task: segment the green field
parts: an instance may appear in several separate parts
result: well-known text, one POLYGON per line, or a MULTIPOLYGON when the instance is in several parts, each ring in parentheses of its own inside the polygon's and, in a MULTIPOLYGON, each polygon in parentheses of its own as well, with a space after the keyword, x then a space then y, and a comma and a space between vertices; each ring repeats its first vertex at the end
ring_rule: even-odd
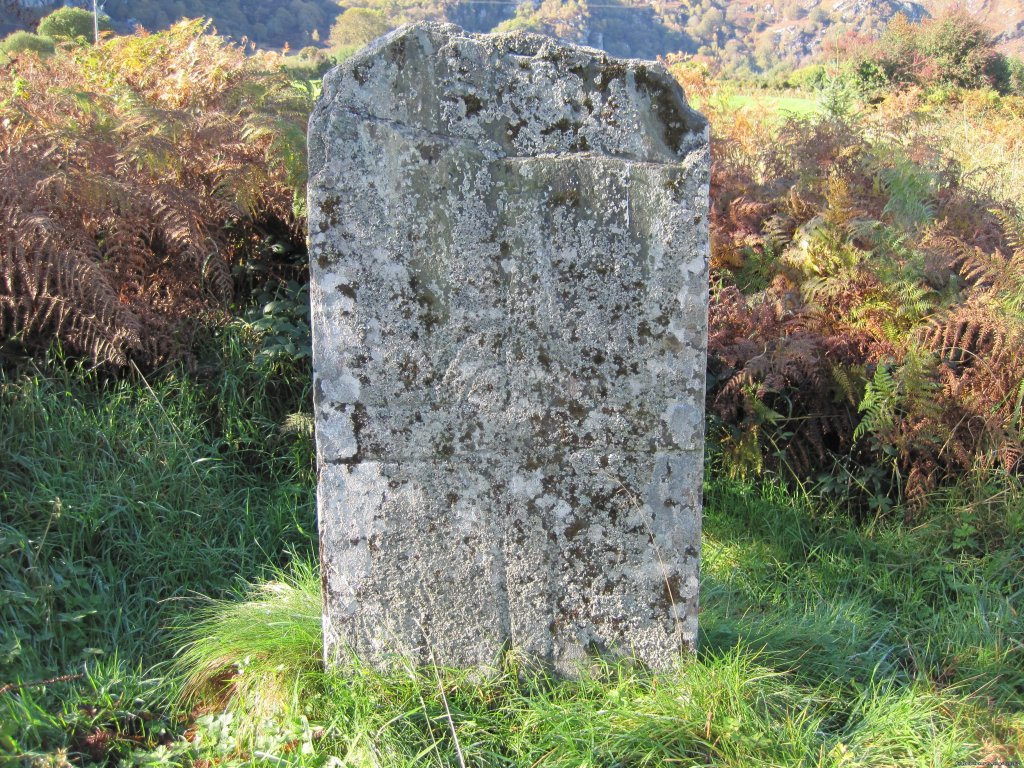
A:
POLYGON ((796 96, 757 92, 744 94, 733 94, 728 97, 727 104, 730 109, 767 109, 780 114, 784 113, 799 116, 806 116, 815 114, 820 112, 822 108, 819 100, 815 98, 806 96, 796 96))
POLYGON ((744 109, 767 111, 777 116, 812 116, 822 112, 822 105, 819 99, 811 95, 793 95, 789 92, 755 91, 740 93, 724 85, 713 97, 713 104, 703 104, 698 96, 691 99, 696 109, 711 107, 717 112, 726 112, 744 109))

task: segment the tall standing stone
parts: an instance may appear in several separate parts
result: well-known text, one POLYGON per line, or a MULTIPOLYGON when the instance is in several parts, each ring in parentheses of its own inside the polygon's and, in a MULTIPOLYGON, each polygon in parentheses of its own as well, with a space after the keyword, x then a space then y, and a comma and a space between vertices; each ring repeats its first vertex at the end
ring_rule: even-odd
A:
POLYGON ((626 653, 659 667, 694 643, 696 630, 706 344, 709 156, 706 120, 689 108, 679 87, 658 64, 617 59, 529 34, 472 36, 452 25, 425 24, 399 29, 330 73, 310 123, 310 231, 320 529, 327 661, 347 649, 384 666, 392 653, 454 665, 488 664, 507 646, 568 673, 591 651, 626 653))

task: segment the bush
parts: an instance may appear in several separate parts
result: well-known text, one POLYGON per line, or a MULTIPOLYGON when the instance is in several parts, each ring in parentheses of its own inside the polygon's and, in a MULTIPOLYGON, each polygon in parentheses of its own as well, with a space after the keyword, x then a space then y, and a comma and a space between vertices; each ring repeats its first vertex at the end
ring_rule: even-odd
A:
POLYGON ((959 9, 952 11, 930 23, 922 24, 919 29, 918 44, 921 52, 931 60, 931 64, 937 71, 934 75, 934 79, 944 84, 967 88, 977 88, 998 85, 1001 66, 1005 66, 1002 56, 993 49, 993 36, 983 25, 964 11, 959 9))
POLYGON ((150 368, 172 358, 189 358, 197 321, 224 312, 236 296, 235 267, 264 257, 260 247, 268 235, 302 247, 301 193, 305 185, 305 124, 315 91, 308 83, 295 83, 279 70, 283 59, 273 54, 247 55, 242 48, 205 32, 204 22, 184 22, 162 33, 113 37, 98 46, 73 46, 49 66, 27 68, 21 77, 0 85, 0 169, 5 187, 0 203, 0 341, 14 341, 30 349, 46 348, 58 340, 70 353, 91 355, 97 362, 150 368))
POLYGON ((844 68, 843 78, 852 84, 853 88, 868 100, 879 99, 890 86, 890 81, 884 66, 874 61, 868 60, 862 60, 851 66, 844 68))
POLYGON ((871 93, 888 86, 917 85, 932 88, 995 88, 1004 94, 1008 91, 1010 80, 1009 67, 1005 57, 994 49, 994 37, 982 24, 963 11, 954 9, 937 18, 914 24, 900 14, 890 21, 877 42, 860 44, 851 52, 850 63, 861 92, 871 93))
POLYGON ((283 56, 283 64, 286 72, 295 81, 316 81, 321 79, 324 75, 334 64, 331 53, 325 49, 314 46, 305 46, 295 53, 283 56))
POLYGON ((1007 71, 1007 93, 1020 96, 1024 96, 1024 60, 1014 57, 1007 57, 1006 61, 1007 71))
POLYGON ((48 56, 54 53, 55 49, 54 41, 50 38, 24 31, 18 31, 9 35, 0 42, 0 51, 9 55, 18 53, 31 52, 43 56, 48 56))
POLYGON ((957 151, 935 88, 922 97, 911 90, 887 96, 876 111, 844 109, 837 99, 823 117, 783 120, 776 130, 733 113, 725 120, 710 119, 716 132, 712 168, 712 294, 708 354, 709 441, 719 446, 724 471, 739 475, 770 471, 842 485, 842 495, 862 510, 886 511, 900 498, 922 504, 931 492, 974 470, 998 468, 1012 475, 1024 472, 1022 403, 1024 389, 1024 228, 1017 213, 1019 181, 1014 177, 1002 199, 976 168, 961 166, 991 148, 991 165, 1015 167, 1001 146, 1013 146, 1022 126, 1012 107, 991 90, 963 91, 957 101, 959 131, 970 124, 970 148, 957 151))
POLYGON ((792 87, 805 90, 822 90, 828 83, 829 78, 825 66, 820 64, 812 64, 798 69, 789 74, 787 78, 788 84, 792 87))
MULTIPOLYGON (((78 41, 82 39, 91 42, 94 38, 94 18, 92 13, 80 8, 70 7, 63 7, 44 17, 39 23, 37 30, 38 34, 60 41, 78 41)), ((108 32, 114 30, 109 18, 105 15, 100 15, 98 23, 100 32, 108 32)))

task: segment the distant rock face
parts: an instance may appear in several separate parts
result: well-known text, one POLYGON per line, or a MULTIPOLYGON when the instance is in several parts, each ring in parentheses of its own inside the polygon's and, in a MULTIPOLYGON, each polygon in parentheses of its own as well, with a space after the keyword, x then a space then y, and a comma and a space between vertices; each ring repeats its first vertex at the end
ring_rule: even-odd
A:
POLYGON ((665 665, 696 639, 707 302, 709 153, 706 121, 688 107, 679 86, 658 66, 525 35, 474 36, 450 25, 425 24, 399 29, 330 73, 310 123, 309 217, 324 625, 328 663, 348 649, 382 666, 398 654, 449 665, 488 665, 507 647, 569 674, 591 652, 633 654, 650 665, 665 665))

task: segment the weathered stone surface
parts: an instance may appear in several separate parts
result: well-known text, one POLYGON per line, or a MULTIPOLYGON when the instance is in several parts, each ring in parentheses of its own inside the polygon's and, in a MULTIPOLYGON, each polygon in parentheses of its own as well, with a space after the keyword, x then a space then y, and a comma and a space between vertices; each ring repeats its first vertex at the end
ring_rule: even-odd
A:
POLYGON ((452 26, 429 24, 399 29, 329 74, 310 124, 310 231, 320 519, 328 661, 346 647, 382 665, 394 652, 453 665, 488 664, 508 645, 569 673, 591 650, 632 653, 661 666, 696 639, 707 296, 708 138, 704 118, 689 109, 678 86, 654 63, 622 60, 530 35, 473 36, 452 26))

